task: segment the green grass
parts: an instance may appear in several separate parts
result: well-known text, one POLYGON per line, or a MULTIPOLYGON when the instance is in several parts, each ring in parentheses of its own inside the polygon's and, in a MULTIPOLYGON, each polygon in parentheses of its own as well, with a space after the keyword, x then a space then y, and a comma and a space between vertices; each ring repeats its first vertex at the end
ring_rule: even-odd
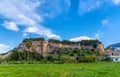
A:
POLYGON ((104 63, 92 63, 84 64, 86 63, 78 64, 17 64, 5 65, 7 64, 3 65, 0 65, 0 77, 120 77, 120 63, 114 63, 110 62, 106 63, 102 62, 104 63))

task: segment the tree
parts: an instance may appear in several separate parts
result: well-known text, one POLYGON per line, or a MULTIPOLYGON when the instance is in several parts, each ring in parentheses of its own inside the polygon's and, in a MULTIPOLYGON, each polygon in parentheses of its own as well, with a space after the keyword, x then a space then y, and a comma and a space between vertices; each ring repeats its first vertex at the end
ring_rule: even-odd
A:
POLYGON ((10 59, 16 61, 20 61, 20 58, 19 53, 21 53, 16 50, 13 50, 12 54, 10 55, 10 59))
POLYGON ((27 53, 27 59, 29 62, 29 55, 30 49, 32 45, 32 41, 30 40, 26 41, 25 43, 28 50, 27 53))
POLYGON ((33 41, 42 41, 46 40, 42 37, 38 37, 40 38, 34 38, 33 41))
POLYGON ((46 56, 46 60, 52 62, 56 61, 57 59, 56 55, 52 54, 50 54, 46 56))
POLYGON ((59 40, 53 39, 49 39, 49 42, 52 43, 61 43, 61 41, 59 40))
POLYGON ((63 39, 62 44, 74 44, 76 43, 68 40, 64 40, 63 39))

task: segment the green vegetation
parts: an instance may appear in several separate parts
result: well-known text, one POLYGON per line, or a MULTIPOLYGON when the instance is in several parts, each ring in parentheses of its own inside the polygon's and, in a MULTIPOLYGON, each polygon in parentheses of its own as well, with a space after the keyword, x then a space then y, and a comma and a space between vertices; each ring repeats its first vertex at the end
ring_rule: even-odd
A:
POLYGON ((48 62, 53 63, 59 63, 57 64, 66 63, 84 63, 97 62, 98 60, 98 55, 97 57, 98 51, 96 51, 85 49, 81 50, 76 48, 77 49, 63 48, 55 48, 54 50, 50 52, 45 56, 39 55, 41 54, 34 51, 32 52, 26 51, 20 52, 16 50, 13 50, 13 52, 7 59, 3 60, 2 61, 3 64, 6 60, 8 63, 14 63, 15 60, 17 64, 17 62, 19 63, 23 63, 24 61, 28 62, 32 61, 30 62, 34 62, 39 61, 41 63, 50 63, 48 62))
MULTIPOLYGON (((87 46, 91 45, 89 46, 93 46, 93 48, 91 49, 87 49, 83 48, 79 49, 75 48, 65 48, 53 47, 51 46, 52 51, 48 52, 47 55, 44 56, 42 53, 42 50, 39 54, 36 50, 35 52, 35 48, 32 44, 33 41, 43 41, 46 39, 42 38, 31 38, 27 39, 24 39, 23 41, 26 47, 26 50, 24 51, 25 50, 21 51, 17 51, 17 48, 16 48, 9 52, 12 52, 12 54, 4 60, 0 61, 4 63, 4 61, 7 61, 8 63, 11 62, 11 64, 13 60, 13 62, 15 61, 19 61, 21 64, 23 61, 27 61, 27 62, 31 61, 35 62, 33 61, 38 61, 46 63, 50 62, 53 63, 84 63, 97 62, 98 60, 99 52, 100 51, 96 49, 96 46, 101 43, 99 40, 85 40, 78 42, 74 42, 67 40, 61 40, 63 41, 53 39, 49 39, 49 42, 52 43, 56 43, 69 44, 67 45, 74 44, 78 44, 87 46)), ((50 48, 50 45, 49 46, 50 48)))
POLYGON ((105 62, 107 63, 102 62, 104 63, 89 63, 73 64, 18 64, 4 65, 0 65, 0 77, 120 77, 120 63, 115 63, 107 62, 109 63, 105 62))
MULTIPOLYGON (((20 51, 16 50, 18 49, 16 48, 9 52, 12 52, 7 58, 3 59, 0 58, 0 77, 119 77, 120 75, 119 69, 120 69, 119 63, 111 63, 109 57, 103 60, 108 62, 98 62, 98 57, 100 57, 99 50, 96 49, 97 45, 101 43, 97 40, 85 40, 78 42, 72 42, 68 40, 58 41, 60 40, 49 39, 49 42, 52 43, 59 43, 68 45, 73 44, 79 44, 83 46, 93 46, 93 48, 92 49, 82 48, 81 49, 75 48, 65 48, 53 47, 49 45, 51 47, 52 51, 48 52, 47 55, 43 55, 41 51, 41 53, 36 52, 33 45, 32 47, 32 41, 44 41, 44 38, 32 38, 28 39, 24 39, 23 42, 24 42, 26 46, 26 50, 20 51)), ((2 55, 4 55, 3 53, 2 55)))
POLYGON ((78 42, 74 42, 67 40, 61 40, 63 41, 52 39, 47 40, 51 43, 58 43, 71 45, 72 44, 78 44, 87 46, 91 45, 89 46, 93 46, 93 48, 91 49, 87 49, 83 48, 79 49, 75 48, 63 48, 48 46, 51 47, 52 51, 48 52, 47 55, 44 56, 42 53, 42 50, 39 54, 36 50, 35 52, 35 48, 32 44, 33 41, 44 41, 45 39, 41 37, 39 38, 34 38, 24 39, 23 41, 26 47, 26 50, 24 51, 25 50, 21 51, 17 51, 17 48, 14 49, 9 52, 13 52, 5 59, 0 61, 2 62, 0 63, 3 63, 7 61, 9 63, 14 63, 15 60, 17 64, 18 61, 18 63, 29 62, 29 61, 34 62, 39 61, 45 63, 50 63, 48 62, 53 63, 84 63, 97 62, 98 60, 99 52, 100 51, 96 49, 96 46, 101 43, 99 40, 85 40, 78 42))
POLYGON ((61 41, 60 40, 52 39, 47 40, 51 43, 61 43, 61 41))
POLYGON ((38 37, 40 38, 27 38, 23 40, 23 42, 34 41, 42 41, 46 40, 42 37, 38 37))
POLYGON ((98 45, 96 44, 100 44, 102 43, 98 40, 84 40, 76 42, 71 41, 67 40, 62 40, 62 41, 54 39, 49 39, 49 42, 56 43, 69 44, 69 45, 72 44, 78 44, 87 46, 92 45, 94 48, 98 45))
POLYGON ((13 50, 13 53, 6 59, 8 62, 15 61, 39 61, 43 59, 43 56, 36 52, 28 52, 30 51, 19 52, 15 50, 13 50))
POLYGON ((94 47, 92 48, 96 48, 98 44, 102 44, 101 43, 99 40, 84 40, 80 42, 80 45, 89 46, 90 45, 94 47))
POLYGON ((46 58, 47 61, 51 61, 54 62, 59 61, 65 63, 85 63, 94 62, 98 61, 98 56, 97 56, 99 52, 99 51, 84 49, 80 49, 74 48, 76 49, 65 48, 62 48, 54 50, 47 55, 46 58))

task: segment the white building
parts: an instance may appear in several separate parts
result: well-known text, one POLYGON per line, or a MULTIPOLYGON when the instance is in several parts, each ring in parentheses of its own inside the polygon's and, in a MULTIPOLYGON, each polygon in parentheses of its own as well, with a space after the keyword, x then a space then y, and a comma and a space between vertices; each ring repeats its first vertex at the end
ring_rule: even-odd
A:
POLYGON ((114 62, 120 62, 120 56, 110 56, 111 60, 114 62))
POLYGON ((118 54, 120 57, 120 48, 118 47, 116 47, 114 51, 115 51, 114 54, 115 55, 117 56, 118 54))

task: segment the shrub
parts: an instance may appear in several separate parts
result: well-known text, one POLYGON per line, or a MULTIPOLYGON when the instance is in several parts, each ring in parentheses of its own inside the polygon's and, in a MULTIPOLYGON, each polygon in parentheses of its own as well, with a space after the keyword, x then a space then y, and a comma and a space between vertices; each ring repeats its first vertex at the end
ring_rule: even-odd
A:
POLYGON ((87 56, 82 56, 78 57, 78 62, 83 63, 87 63, 94 62, 98 61, 98 57, 95 55, 85 55, 87 56))
POLYGON ((111 58, 107 57, 107 58, 102 59, 102 61, 111 62, 112 61, 111 58))
POLYGON ((46 56, 46 60, 52 62, 56 61, 57 60, 58 60, 57 56, 52 54, 50 54, 46 56))
POLYGON ((13 51, 13 52, 7 59, 7 61, 21 61, 25 60, 30 61, 39 61, 43 59, 43 56, 36 52, 35 51, 33 52, 26 51, 22 52, 17 51, 13 51))
POLYGON ((60 61, 64 62, 65 63, 69 63, 70 61, 70 56, 68 55, 63 55, 60 57, 60 61))

